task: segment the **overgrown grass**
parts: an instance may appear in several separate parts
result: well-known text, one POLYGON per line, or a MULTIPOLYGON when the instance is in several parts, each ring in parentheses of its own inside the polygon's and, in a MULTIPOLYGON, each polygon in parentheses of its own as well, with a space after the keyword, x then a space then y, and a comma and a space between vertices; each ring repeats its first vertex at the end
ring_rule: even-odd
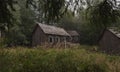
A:
MULTIPOLYGON (((19 47, 15 48, 4 49, 0 49, 0 72, 120 72, 120 57, 118 56, 110 56, 100 53, 94 53, 90 52, 85 49, 83 49, 84 46, 81 46, 81 48, 65 49, 43 49, 39 48, 31 49, 19 47)), ((89 47, 90 46, 86 46, 87 47, 89 47)))

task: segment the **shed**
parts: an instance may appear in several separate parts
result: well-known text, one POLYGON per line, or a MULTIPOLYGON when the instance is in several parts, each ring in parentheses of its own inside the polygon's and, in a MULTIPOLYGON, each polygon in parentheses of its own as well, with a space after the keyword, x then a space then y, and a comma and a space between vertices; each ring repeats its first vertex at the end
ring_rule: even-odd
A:
POLYGON ((113 54, 120 54, 120 29, 119 29, 115 27, 111 27, 113 28, 109 28, 104 31, 99 41, 99 45, 100 49, 101 50, 106 53, 113 54))
POLYGON ((67 31, 70 35, 72 39, 69 41, 75 43, 79 43, 79 36, 80 36, 78 32, 74 30, 71 30, 67 31))

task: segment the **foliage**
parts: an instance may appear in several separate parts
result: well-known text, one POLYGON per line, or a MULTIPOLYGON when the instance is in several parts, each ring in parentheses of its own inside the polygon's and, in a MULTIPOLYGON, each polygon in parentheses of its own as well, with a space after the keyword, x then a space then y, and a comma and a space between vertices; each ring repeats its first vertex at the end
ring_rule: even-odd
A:
POLYGON ((13 16, 15 19, 12 24, 14 25, 8 29, 10 30, 6 32, 5 31, 6 40, 7 41, 5 41, 8 46, 24 45, 30 45, 31 44, 31 40, 33 28, 35 24, 34 22, 35 16, 35 15, 34 11, 30 8, 26 8, 25 3, 26 5, 26 1, 20 0, 16 1, 18 2, 16 6, 15 4, 14 7, 16 10, 14 13, 12 10, 12 14, 15 14, 13 16))
POLYGON ((32 33, 34 29, 35 25, 36 18, 35 14, 36 15, 35 11, 31 8, 26 8, 25 5, 26 2, 24 1, 19 1, 20 11, 21 16, 20 17, 21 25, 20 23, 19 27, 22 33, 25 37, 25 38, 22 43, 25 45, 30 45, 32 40, 32 33))
MULTIPOLYGON (((41 17, 45 18, 45 21, 43 21, 49 23, 49 21, 52 21, 60 19, 67 11, 69 9, 73 10, 74 13, 75 11, 75 13, 80 11, 80 10, 84 9, 85 5, 88 8, 94 7, 94 4, 97 3, 102 2, 99 4, 97 4, 92 13, 93 14, 92 17, 93 19, 91 20, 97 19, 94 17, 99 15, 96 15, 96 11, 97 13, 98 11, 100 18, 104 20, 103 22, 105 22, 105 20, 109 20, 111 17, 113 21, 113 19, 115 19, 117 11, 115 11, 116 5, 116 0, 103 0, 99 1, 101 0, 96 1, 92 0, 73 0, 75 1, 70 0, 66 1, 67 0, 43 0, 45 1, 39 0, 26 0, 26 5, 29 6, 31 6, 28 4, 31 4, 38 12, 43 13, 40 15, 42 15, 41 17), (115 18, 112 18, 113 17, 115 18)), ((10 1, 5 2, 7 1, 1 1, 1 5, 2 5, 0 9, 4 9, 0 11, 4 14, 2 15, 8 15, 9 17, 9 18, 7 17, 4 16, 3 18, 6 17, 4 18, 8 18, 8 19, 2 19, 5 20, 10 20, 10 17, 11 17, 10 14, 11 14, 9 10, 8 8, 7 10, 7 6, 10 6, 11 9, 14 10, 13 5, 13 3, 16 3, 12 0, 8 0, 10 1), (9 12, 6 14, 4 13, 9 12), (4 11, 6 12, 3 12, 4 11)))
MULTIPOLYGON (((67 10, 71 9, 72 11, 76 13, 77 12, 78 12, 83 9, 85 9, 85 7, 89 9, 90 8, 92 8, 93 13, 92 11, 93 16, 91 17, 95 17, 95 15, 98 16, 100 16, 101 19, 105 21, 106 20, 108 20, 112 18, 112 21, 114 19, 116 19, 116 14, 118 15, 116 10, 114 10, 118 7, 116 3, 117 3, 116 0, 96 0, 98 1, 94 0, 83 0, 85 1, 81 0, 73 0, 75 1, 69 0, 68 1, 62 0, 63 1, 59 0, 44 0, 46 1, 37 0, 39 4, 38 7, 39 5, 39 9, 37 10, 42 10, 44 14, 44 18, 45 17, 49 20, 47 21, 52 20, 53 20, 61 18, 64 13, 68 11, 67 10), (98 15, 96 15, 96 10, 97 12, 98 15), (115 17, 113 18, 111 17, 115 17)), ((35 1, 33 0, 27 0, 28 5, 29 4, 33 4, 31 5, 35 6, 35 1)), ((97 19, 95 18, 91 20, 97 19)))
POLYGON ((81 20, 78 18, 73 16, 72 11, 67 11, 67 13, 63 16, 64 17, 60 19, 58 23, 59 24, 55 24, 58 26, 63 28, 67 30, 78 30, 80 26, 81 20))
POLYGON ((76 30, 80 35, 80 42, 79 40, 80 44, 86 44, 90 45, 97 44, 98 43, 98 39, 101 33, 100 34, 101 27, 97 26, 92 26, 94 25, 90 23, 88 18, 86 18, 86 11, 88 10, 83 10, 79 12, 79 15, 74 17, 72 14, 72 12, 70 11, 65 15, 64 16, 59 22, 57 25, 56 23, 56 25, 61 27, 67 30, 76 30))
POLYGON ((37 11, 39 15, 42 15, 40 16, 43 21, 41 22, 49 23, 53 23, 53 21, 56 21, 62 17, 62 16, 66 11, 68 6, 66 5, 66 1, 64 0, 43 0, 45 1, 41 0, 27 0, 28 7, 30 5, 31 5, 35 8, 37 8, 35 10, 37 11))
POLYGON ((116 0, 104 0, 102 1, 96 5, 96 4, 92 6, 88 9, 88 16, 90 20, 90 23, 94 25, 92 26, 102 27, 100 28, 105 28, 109 26, 117 21, 120 15, 119 13, 119 9, 118 11, 116 0))
MULTIPOLYGON (((0 51, 0 68, 1 72, 42 72, 40 71, 45 72, 115 72, 120 70, 119 65, 120 67, 120 57, 114 56, 108 56, 104 54, 97 53, 93 53, 85 50, 83 49, 79 49, 83 47, 81 47, 77 49, 76 48, 70 49, 38 49, 31 49, 20 47, 16 47, 18 48, 2 49, 0 51)), ((88 47, 90 46, 85 46, 88 47)))
POLYGON ((12 21, 14 20, 12 16, 11 10, 14 11, 15 11, 13 4, 16 4, 16 1, 12 0, 1 0, 0 3, 0 17, 1 15, 0 20, 0 30, 4 31, 12 26, 12 21))

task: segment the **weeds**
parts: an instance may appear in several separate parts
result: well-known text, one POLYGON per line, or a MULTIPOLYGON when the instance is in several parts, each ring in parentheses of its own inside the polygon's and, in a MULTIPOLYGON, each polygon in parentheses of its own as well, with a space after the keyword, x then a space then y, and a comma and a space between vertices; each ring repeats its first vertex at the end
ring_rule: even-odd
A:
POLYGON ((104 54, 98 53, 94 53, 87 51, 86 50, 82 48, 66 49, 46 49, 38 49, 40 48, 31 49, 19 47, 18 48, 6 49, 1 49, 0 52, 0 72, 119 72, 120 70, 120 57, 118 56, 108 56, 104 54))

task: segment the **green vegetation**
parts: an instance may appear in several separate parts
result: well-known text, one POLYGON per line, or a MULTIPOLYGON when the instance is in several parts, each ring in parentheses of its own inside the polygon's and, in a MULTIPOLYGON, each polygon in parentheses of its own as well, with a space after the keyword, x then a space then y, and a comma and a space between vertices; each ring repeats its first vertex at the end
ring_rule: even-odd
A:
POLYGON ((80 46, 79 48, 67 49, 44 49, 39 47, 37 48, 32 49, 20 47, 14 48, 4 49, 0 49, 0 72, 119 72, 120 70, 120 57, 114 56, 110 56, 103 54, 94 52, 94 53, 88 51, 82 48, 92 48, 94 47, 86 46, 80 46))

